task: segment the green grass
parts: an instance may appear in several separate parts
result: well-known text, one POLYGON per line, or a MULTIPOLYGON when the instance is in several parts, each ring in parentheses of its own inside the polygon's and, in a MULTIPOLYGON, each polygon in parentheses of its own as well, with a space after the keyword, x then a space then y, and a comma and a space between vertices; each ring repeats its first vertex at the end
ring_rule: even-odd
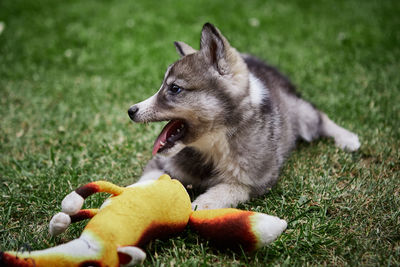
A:
MULTIPOLYGON (((129 185, 137 179, 151 154, 152 143, 161 128, 161 124, 133 125, 125 113, 130 105, 148 97, 159 87, 166 67, 178 57, 172 44, 177 39, 198 47, 201 26, 206 20, 216 24, 238 49, 260 56, 277 66, 297 84, 304 97, 326 112, 333 120, 359 134, 362 146, 359 152, 346 153, 336 148, 331 140, 321 140, 312 144, 300 143, 283 169, 279 183, 269 194, 244 204, 241 208, 269 213, 286 219, 290 223, 285 233, 274 243, 250 255, 218 251, 189 231, 169 241, 154 241, 148 247, 146 265, 165 266, 198 266, 320 265, 400 265, 400 90, 400 5, 398 1, 364 1, 360 0, 318 1, 212 1, 98 1, 45 1, 1 0, 0 5, 0 20, 5 26, 0 39, 0 251, 25 247, 41 249, 67 241, 78 236, 84 225, 80 223, 58 238, 50 238, 46 228, 50 219, 59 210, 62 198, 78 186, 93 180, 105 179, 120 185, 129 185), (259 27, 250 26, 250 20, 258 20, 259 27)), ((85 203, 89 207, 97 207, 106 196, 93 196, 85 203)))

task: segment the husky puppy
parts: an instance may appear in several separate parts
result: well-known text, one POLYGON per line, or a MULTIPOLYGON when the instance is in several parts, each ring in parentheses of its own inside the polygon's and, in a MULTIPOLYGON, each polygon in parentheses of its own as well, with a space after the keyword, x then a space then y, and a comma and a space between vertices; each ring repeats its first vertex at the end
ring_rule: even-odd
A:
POLYGON ((175 42, 176 49, 182 58, 168 67, 160 89, 156 94, 144 101, 130 107, 127 113, 134 122, 146 122, 169 121, 154 143, 153 152, 154 157, 146 166, 140 181, 157 178, 164 172, 186 184, 204 191, 193 201, 193 207, 199 209, 234 207, 239 203, 247 201, 251 197, 263 194, 277 182, 280 169, 288 155, 295 145, 297 139, 301 138, 309 142, 320 137, 332 137, 338 147, 351 151, 357 150, 360 145, 357 135, 337 125, 324 114, 299 96, 291 82, 274 68, 254 57, 238 53, 216 27, 207 22, 202 28, 200 50, 196 50, 182 42, 175 42))

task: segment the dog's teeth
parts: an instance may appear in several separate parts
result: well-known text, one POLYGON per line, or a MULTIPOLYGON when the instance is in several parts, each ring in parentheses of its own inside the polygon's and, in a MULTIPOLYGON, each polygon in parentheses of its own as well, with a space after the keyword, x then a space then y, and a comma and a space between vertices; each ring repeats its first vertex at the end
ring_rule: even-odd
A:
POLYGON ((161 146, 164 146, 166 144, 162 141, 160 141, 161 146))
POLYGON ((178 134, 181 130, 179 129, 177 129, 178 134))

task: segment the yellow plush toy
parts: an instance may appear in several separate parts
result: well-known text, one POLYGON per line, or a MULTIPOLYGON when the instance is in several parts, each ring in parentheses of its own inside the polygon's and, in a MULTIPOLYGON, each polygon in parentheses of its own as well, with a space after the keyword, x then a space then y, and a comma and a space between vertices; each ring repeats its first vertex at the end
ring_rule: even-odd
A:
POLYGON ((54 216, 50 223, 50 234, 56 235, 64 231, 70 223, 91 218, 80 237, 65 244, 39 251, 25 252, 0 252, 0 266, 129 266, 142 262, 147 255, 140 249, 150 241, 157 238, 165 238, 179 233, 188 225, 196 232, 220 246, 229 247, 235 247, 242 246, 244 250, 250 251, 261 247, 275 240, 286 228, 286 221, 265 214, 235 209, 226 209, 193 211, 188 193, 180 182, 171 178, 167 175, 163 175, 158 180, 139 183, 125 188, 103 181, 93 182, 79 188, 65 197, 62 203, 62 211, 54 216), (112 194, 99 209, 81 209, 85 198, 97 192, 106 192, 112 194))

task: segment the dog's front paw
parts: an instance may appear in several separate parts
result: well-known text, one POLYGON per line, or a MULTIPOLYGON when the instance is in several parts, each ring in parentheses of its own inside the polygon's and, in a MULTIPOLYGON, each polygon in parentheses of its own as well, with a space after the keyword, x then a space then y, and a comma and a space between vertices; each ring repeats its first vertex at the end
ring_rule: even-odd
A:
POLYGON ((61 212, 60 212, 55 215, 54 215, 49 224, 49 232, 53 237, 62 233, 67 229, 71 222, 71 219, 69 215, 65 213, 61 212))
POLYGON ((192 210, 199 210, 210 209, 208 204, 199 203, 198 201, 194 202, 192 204, 192 210))
POLYGON ((350 152, 355 151, 359 149, 360 145, 359 139, 357 135, 351 132, 346 132, 346 133, 339 136, 335 138, 335 145, 342 149, 350 152))
POLYGON ((198 210, 213 209, 224 208, 223 206, 219 206, 218 203, 200 196, 192 203, 192 209, 194 210, 198 210))

